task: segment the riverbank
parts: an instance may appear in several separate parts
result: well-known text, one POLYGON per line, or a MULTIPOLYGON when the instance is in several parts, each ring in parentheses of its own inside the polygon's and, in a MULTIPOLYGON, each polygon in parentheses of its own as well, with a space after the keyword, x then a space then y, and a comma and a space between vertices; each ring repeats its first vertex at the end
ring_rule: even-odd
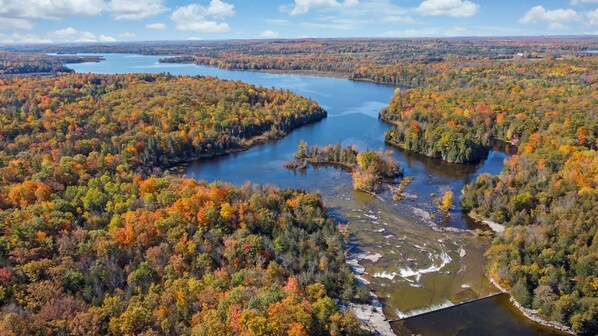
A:
POLYGON ((389 322, 386 318, 383 312, 383 306, 375 294, 371 293, 372 304, 368 305, 342 302, 338 304, 342 312, 350 309, 361 323, 362 327, 369 332, 375 335, 386 336, 393 336, 397 335, 393 331, 389 322))
POLYGON ((397 88, 399 87, 407 89, 412 88, 405 85, 384 83, 375 81, 375 80, 369 78, 353 77, 354 73, 313 70, 304 70, 306 69, 299 70, 277 69, 258 69, 222 68, 216 65, 213 65, 201 63, 197 63, 194 61, 186 58, 179 61, 164 61, 164 59, 158 60, 162 64, 191 64, 201 66, 216 68, 229 71, 255 72, 282 75, 291 75, 315 77, 330 78, 343 79, 356 82, 365 82, 388 87, 397 88))
MULTIPOLYGON (((507 289, 503 287, 494 279, 488 275, 487 276, 490 282, 498 289, 502 292, 509 295, 509 300, 513 305, 515 307, 529 319, 542 325, 548 327, 575 335, 574 331, 569 327, 555 321, 551 321, 544 318, 538 311, 524 307, 515 300, 507 289)), ((487 225, 498 235, 502 234, 505 230, 505 225, 500 224, 487 219, 483 219, 476 213, 473 211, 467 214, 472 218, 482 223, 487 225)))
POLYGON ((283 130, 279 130, 275 132, 268 131, 268 132, 245 139, 237 147, 233 147, 211 152, 198 154, 191 157, 179 158, 169 161, 166 165, 162 165, 166 173, 172 174, 181 175, 188 165, 193 162, 210 159, 218 157, 246 151, 256 146, 280 140, 287 136, 293 130, 312 123, 318 122, 327 117, 327 112, 321 108, 321 112, 310 117, 298 120, 296 125, 291 129, 287 131, 283 130))
MULTIPOLYGON (((231 71, 258 72, 275 74, 296 75, 306 76, 321 77, 334 78, 352 80, 354 79, 349 79, 350 74, 343 73, 330 71, 308 70, 293 70, 271 69, 248 69, 232 68, 228 69, 219 67, 220 66, 194 62, 194 60, 189 58, 181 57, 181 60, 169 61, 164 61, 169 58, 162 59, 158 59, 160 64, 192 64, 200 66, 211 67, 231 71)), ((171 58, 176 58, 181 56, 176 56, 174 57, 168 57, 171 58)))
POLYGON ((505 225, 497 223, 488 219, 484 219, 479 216, 475 211, 470 211, 467 215, 476 221, 482 223, 486 225, 496 234, 501 234, 505 231, 506 227, 505 225))
MULTIPOLYGON (((351 309, 364 328, 375 335, 390 336, 396 335, 392 330, 390 323, 386 317, 383 310, 383 305, 376 294, 370 290, 371 304, 357 304, 346 302, 338 303, 342 310, 351 309)), ((360 286, 366 286, 371 283, 362 276, 365 272, 365 267, 360 264, 361 261, 368 260, 375 263, 383 257, 381 254, 358 250, 357 246, 349 244, 345 254, 346 263, 349 265, 355 275, 356 280, 360 286)))
POLYGON ((510 292, 500 285, 497 281, 490 277, 488 277, 489 281, 498 289, 504 293, 509 295, 510 299, 509 300, 519 311, 529 319, 544 326, 568 333, 572 335, 577 335, 571 328, 560 323, 555 321, 551 321, 544 318, 537 310, 531 309, 524 307, 515 300, 510 293, 510 292))
POLYGON ((239 147, 229 148, 223 150, 199 154, 191 158, 183 158, 169 161, 165 167, 165 173, 172 175, 182 176, 190 163, 198 161, 212 159, 220 156, 224 156, 249 150, 253 147, 259 145, 264 144, 282 139, 285 135, 271 136, 263 134, 245 140, 239 147))

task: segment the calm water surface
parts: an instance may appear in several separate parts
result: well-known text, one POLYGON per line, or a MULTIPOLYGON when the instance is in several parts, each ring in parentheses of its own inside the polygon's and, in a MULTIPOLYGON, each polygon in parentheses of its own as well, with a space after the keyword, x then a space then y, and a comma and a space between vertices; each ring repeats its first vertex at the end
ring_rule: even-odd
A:
MULTIPOLYGON (((239 185, 247 182, 276 185, 280 187, 295 187, 322 194, 331 212, 339 222, 348 224, 352 249, 348 258, 360 261, 360 266, 356 267, 361 279, 378 295, 385 305, 385 313, 389 319, 409 317, 427 311, 495 293, 496 289, 485 278, 483 268, 483 253, 490 242, 488 238, 475 238, 469 233, 457 233, 434 230, 432 226, 471 229, 478 225, 462 214, 458 205, 447 219, 436 213, 432 202, 433 197, 449 189, 454 190, 456 205, 461 188, 482 173, 499 174, 507 155, 501 145, 492 149, 484 162, 479 165, 457 165, 395 150, 394 154, 407 175, 415 178, 406 190, 408 197, 400 202, 393 202, 389 192, 382 193, 379 198, 352 190, 350 177, 345 172, 332 168, 311 168, 303 172, 295 172, 284 169, 282 164, 292 158, 301 139, 306 140, 310 145, 336 143, 357 145, 361 149, 391 149, 384 144, 383 137, 389 126, 378 119, 378 111, 390 101, 395 88, 375 84, 331 78, 225 70, 189 64, 160 64, 157 56, 105 54, 105 61, 97 63, 69 64, 71 68, 80 73, 157 73, 168 72, 174 75, 202 75, 242 81, 261 86, 289 90, 315 100, 328 111, 328 117, 322 121, 296 129, 282 140, 257 146, 247 151, 213 159, 194 162, 185 169, 188 177, 207 181, 222 180, 239 185), (374 258, 361 260, 365 255, 374 258)), ((429 321, 447 321, 459 326, 459 334, 476 334, 480 324, 495 327, 508 327, 512 335, 535 335, 535 330, 541 330, 546 334, 551 332, 525 319, 506 302, 494 299, 483 300, 486 314, 501 316, 501 320, 488 319, 476 314, 477 306, 465 305, 450 309, 451 312, 462 311, 461 315, 448 315, 444 311, 406 320, 407 324, 395 329, 399 334, 410 330, 433 335, 447 333, 421 328, 429 321)))

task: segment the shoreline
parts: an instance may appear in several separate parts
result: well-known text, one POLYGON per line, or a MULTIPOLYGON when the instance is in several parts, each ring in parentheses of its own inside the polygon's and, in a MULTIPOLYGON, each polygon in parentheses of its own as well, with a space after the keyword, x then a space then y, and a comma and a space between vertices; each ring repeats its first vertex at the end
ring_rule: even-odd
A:
POLYGON ((323 113, 304 120, 299 122, 297 126, 287 131, 282 131, 272 134, 268 134, 268 132, 245 139, 238 147, 234 147, 207 153, 203 153, 187 158, 174 159, 169 161, 167 165, 163 165, 162 168, 166 174, 173 174, 181 176, 183 175, 183 169, 191 163, 197 161, 206 160, 218 157, 246 151, 256 146, 265 144, 281 140, 287 136, 294 130, 312 123, 318 122, 326 118, 327 118, 327 112, 322 109, 323 113))
POLYGON ((269 69, 248 69, 232 68, 220 67, 217 65, 212 65, 194 62, 195 61, 167 62, 163 62, 160 60, 157 61, 161 64, 186 64, 193 65, 202 66, 210 68, 214 68, 231 71, 253 72, 257 72, 275 74, 281 74, 296 75, 317 77, 342 79, 353 80, 349 78, 350 74, 346 74, 338 72, 329 71, 307 70, 269 69))
MULTIPOLYGON (((512 297, 511 293, 503 287, 493 278, 486 274, 486 276, 491 284, 495 286, 499 290, 509 296, 509 300, 513 306, 519 310, 526 318, 544 326, 568 333, 575 336, 577 334, 569 327, 558 322, 545 319, 537 310, 531 309, 524 307, 512 297)), ((483 219, 473 211, 467 214, 473 219, 486 225, 489 226, 496 235, 502 234, 505 230, 506 226, 487 219, 483 219)))
POLYGON ((494 279, 488 276, 487 277, 492 285, 493 284, 497 289, 506 294, 509 295, 509 300, 513 306, 519 310, 524 316, 533 321, 541 325, 573 335, 577 335, 571 328, 560 323, 555 321, 548 320, 541 316, 537 310, 531 309, 524 307, 515 300, 512 296, 509 291, 504 288, 494 279))
POLYGON ((505 231, 506 227, 505 225, 497 223, 488 219, 484 219, 479 216, 475 211, 470 211, 467 215, 474 220, 481 223, 486 225, 487 226, 496 234, 501 234, 505 231))
POLYGON ((190 64, 231 71, 257 72, 275 74, 295 75, 328 78, 344 79, 355 82, 364 82, 396 88, 409 89, 410 87, 402 85, 384 83, 378 82, 368 78, 350 78, 354 73, 349 73, 329 71, 309 70, 300 70, 278 69, 255 69, 223 68, 216 65, 212 65, 193 62, 194 61, 186 62, 161 62, 159 59, 159 63, 164 64, 190 64))
POLYGON ((375 263, 383 256, 366 251, 360 252, 352 252, 353 248, 357 246, 351 243, 347 243, 347 247, 345 251, 345 261, 352 271, 359 286, 363 286, 369 290, 371 300, 371 304, 356 304, 348 302, 340 302, 339 307, 343 310, 351 309, 364 328, 375 335, 388 336, 396 336, 383 310, 383 305, 376 294, 366 286, 370 283, 362 275, 365 271, 365 267, 360 264, 360 262, 367 259, 375 263))
POLYGON ((215 152, 208 153, 204 153, 194 156, 191 158, 183 158, 169 161, 168 165, 163 167, 165 174, 171 174, 179 176, 183 176, 184 174, 183 170, 191 163, 198 161, 207 160, 219 157, 246 151, 256 146, 273 142, 283 139, 288 133, 286 134, 281 134, 273 136, 269 136, 264 134, 255 136, 247 139, 238 147, 230 148, 215 152))

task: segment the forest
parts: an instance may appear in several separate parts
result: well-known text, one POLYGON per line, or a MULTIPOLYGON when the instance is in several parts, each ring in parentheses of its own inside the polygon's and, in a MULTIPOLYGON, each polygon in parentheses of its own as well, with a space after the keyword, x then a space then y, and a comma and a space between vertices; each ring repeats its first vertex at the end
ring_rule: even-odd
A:
POLYGON ((265 89, 246 84, 201 77, 174 77, 167 75, 70 75, 50 79, 26 78, 3 79, 0 88, 1 113, 0 134, 0 300, 0 329, 2 334, 21 335, 71 334, 76 335, 104 334, 123 335, 155 334, 240 335, 351 335, 363 333, 353 313, 340 311, 335 300, 369 302, 369 291, 359 287, 344 259, 345 239, 327 213, 321 197, 296 190, 284 190, 247 184, 240 189, 220 182, 208 183, 161 174, 170 161, 201 154, 213 156, 228 148, 249 145, 244 141, 266 133, 281 134, 296 126, 325 116, 325 112, 314 102, 285 91, 265 89))
MULTIPOLYGON (((222 184, 211 185, 159 175, 173 163, 240 150, 254 143, 282 136, 293 128, 327 116, 316 103, 286 92, 208 78, 176 77, 164 75, 69 75, 50 80, 0 79, 1 119, 0 128, 0 220, 3 232, 0 285, 3 306, 13 309, 2 317, 2 328, 23 333, 80 333, 93 325, 97 333, 130 334, 161 332, 284 334, 359 334, 354 317, 338 311, 332 299, 367 301, 367 294, 357 286, 342 260, 343 240, 329 219, 319 197, 295 191, 246 186, 240 189, 222 184), (205 295, 212 299, 197 306, 181 304, 177 299, 205 295), (182 265, 178 271, 167 269, 157 256, 168 258, 168 265, 182 265), (259 246, 250 261, 244 259, 254 242, 259 246), (76 314, 81 314, 87 326, 72 325, 76 314), (204 196, 214 190, 225 190, 223 197, 204 196), (149 223, 150 230, 140 232, 139 223, 149 223), (240 246, 244 253, 227 251, 240 246), (193 259, 201 252, 201 262, 193 259)), ((448 39, 324 39, 117 43, 108 45, 28 45, 10 51, 37 52, 117 52, 176 56, 163 62, 190 62, 229 69, 317 73, 401 87, 379 117, 394 126, 384 137, 388 144, 451 162, 473 164, 483 160, 494 140, 517 146, 519 152, 506 160, 504 171, 495 177, 484 173, 462 190, 461 206, 476 217, 507 225, 504 233, 496 237, 487 253, 487 275, 505 288, 524 307, 535 309, 546 318, 572 327, 580 335, 598 334, 598 57, 581 52, 598 48, 596 38, 528 38, 448 39)), ((298 157, 356 167, 358 153, 353 147, 328 146, 311 152, 306 143, 298 157)), ((438 199, 438 208, 446 213, 452 205, 446 193, 438 199)), ((2 69, 21 67, 5 57, 2 69)))
POLYGON ((217 80, 213 78, 142 74, 109 76, 97 75, 73 75, 41 80, 19 79, 4 81, 0 89, 2 119, 0 145, 8 167, 12 166, 10 162, 21 159, 29 171, 37 171, 36 162, 25 158, 34 154, 39 161, 43 160, 42 155, 49 155, 53 161, 76 160, 81 156, 96 161, 99 166, 113 160, 127 169, 139 172, 166 167, 178 162, 243 149, 257 141, 280 137, 295 127, 326 117, 326 113, 317 103, 286 91, 266 89, 238 82, 217 80))
POLYGON ((445 62, 455 59, 459 62, 484 59, 493 60, 511 59, 521 57, 528 59, 539 59, 572 55, 580 55, 583 50, 598 50, 598 42, 590 37, 535 37, 519 38, 495 37, 491 38, 410 38, 406 39, 378 38, 361 39, 357 38, 337 39, 287 39, 200 41, 159 41, 80 45, 30 45, 3 47, 7 51, 74 53, 131 53, 147 55, 168 55, 160 61, 169 62, 193 63, 229 69, 314 73, 405 87, 421 87, 440 71, 445 62))
POLYGON ((598 331, 598 156, 598 57, 588 56, 557 59, 497 61, 485 60, 446 64, 446 69, 429 80, 435 84, 402 92, 397 90, 390 105, 380 113, 381 118, 395 125, 386 135, 386 141, 394 145, 452 162, 475 163, 482 159, 490 140, 497 139, 518 146, 518 154, 506 159, 504 171, 498 176, 483 174, 474 182, 464 188, 461 203, 464 208, 479 217, 507 225, 505 233, 497 237, 487 253, 489 276, 511 291, 514 298, 525 307, 536 309, 547 318, 572 326, 577 333, 591 335, 598 331))

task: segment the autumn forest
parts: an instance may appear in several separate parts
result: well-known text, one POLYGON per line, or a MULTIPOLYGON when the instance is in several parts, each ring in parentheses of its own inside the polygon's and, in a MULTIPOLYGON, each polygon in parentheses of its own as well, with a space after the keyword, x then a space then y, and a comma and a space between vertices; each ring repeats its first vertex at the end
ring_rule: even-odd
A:
MULTIPOLYGON (((190 63, 228 69, 324 75, 397 87, 388 105, 380 111, 379 118, 389 125, 387 133, 378 135, 393 149, 462 165, 474 165, 486 160, 492 144, 498 141, 516 148, 499 175, 482 174, 457 193, 463 212, 474 218, 504 224, 505 232, 496 234, 486 253, 486 276, 508 291, 519 304, 582 335, 596 335, 598 328, 598 56, 582 52, 597 46, 596 39, 386 39, 305 39, 285 41, 204 41, 71 46, 31 45, 0 51, 0 330, 0 335, 368 335, 349 305, 371 303, 371 290, 360 281, 346 262, 350 230, 337 223, 321 194, 249 183, 240 186, 218 181, 209 183, 185 177, 174 169, 191 161, 236 153, 285 137, 295 129, 328 117, 318 102, 289 91, 203 76, 175 76, 167 73, 106 75, 73 73, 68 63, 103 62, 100 56, 50 56, 44 53, 107 52, 160 55, 163 63, 190 63)), ((321 164, 350 171, 354 190, 375 195, 386 184, 404 181, 401 190, 411 181, 391 152, 337 143, 320 146, 300 141, 294 159, 284 166, 296 172, 321 164)), ((445 216, 452 207, 452 190, 439 207, 445 216)))

